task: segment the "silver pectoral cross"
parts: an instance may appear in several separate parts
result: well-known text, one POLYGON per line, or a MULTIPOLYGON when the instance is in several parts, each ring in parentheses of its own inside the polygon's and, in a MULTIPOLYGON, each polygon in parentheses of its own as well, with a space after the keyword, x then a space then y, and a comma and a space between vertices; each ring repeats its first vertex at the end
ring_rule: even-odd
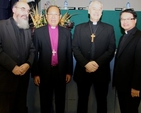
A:
POLYGON ((52 53, 54 57, 56 53, 56 52, 53 48, 52 53))

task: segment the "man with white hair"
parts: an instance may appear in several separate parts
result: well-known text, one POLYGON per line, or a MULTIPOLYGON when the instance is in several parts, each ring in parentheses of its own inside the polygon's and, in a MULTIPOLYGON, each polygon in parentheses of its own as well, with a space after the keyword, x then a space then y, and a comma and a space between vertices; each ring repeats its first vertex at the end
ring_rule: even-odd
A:
POLYGON ((29 11, 30 10, 29 6, 26 2, 22 2, 20 1, 15 3, 12 9, 13 13, 13 17, 9 18, 10 19, 0 21, 0 113, 27 113, 26 101, 27 97, 27 93, 29 78, 29 73, 30 75, 29 69, 31 66, 33 62, 34 58, 34 53, 35 49, 32 42, 31 33, 29 27, 28 21, 29 11))
POLYGON ((110 80, 111 76, 110 75, 110 62, 112 59, 114 55, 115 47, 115 39, 114 30, 112 26, 108 24, 101 22, 100 19, 102 14, 103 6, 101 2, 97 1, 92 1, 89 7, 88 12, 90 15, 90 20, 87 22, 76 26, 74 33, 73 41, 72 45, 75 59, 76 59, 76 65, 74 73, 74 81, 75 81, 77 85, 78 95, 78 102, 77 113, 87 113, 88 111, 88 99, 90 91, 90 87, 93 85, 94 87, 97 104, 97 113, 107 113, 107 101, 108 87, 110 80))

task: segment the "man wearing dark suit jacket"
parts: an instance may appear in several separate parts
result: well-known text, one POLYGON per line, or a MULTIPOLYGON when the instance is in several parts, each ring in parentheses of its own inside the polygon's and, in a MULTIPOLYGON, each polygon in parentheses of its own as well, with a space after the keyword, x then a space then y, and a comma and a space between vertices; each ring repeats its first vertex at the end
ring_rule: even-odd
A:
POLYGON ((31 37, 31 33, 29 29, 28 18, 30 8, 29 7, 27 3, 23 2, 17 2, 13 7, 12 12, 13 10, 13 17, 9 18, 10 19, 0 21, 0 113, 27 113, 26 101, 29 78, 29 69, 31 66, 34 60, 34 54, 35 49, 33 45, 31 37))
POLYGON ((0 20, 7 19, 12 16, 12 6, 15 5, 13 4, 19 0, 0 0, 0 20))
POLYGON ((98 1, 92 1, 87 12, 90 14, 90 21, 86 23, 82 23, 82 24, 76 26, 74 33, 73 41, 72 45, 75 59, 76 59, 76 65, 74 73, 74 80, 77 84, 78 96, 78 100, 77 113, 87 113, 88 111, 88 101, 90 90, 90 88, 93 84, 95 92, 97 104, 97 113, 107 113, 107 101, 108 87, 110 80, 110 62, 114 55, 115 47, 115 37, 113 28, 111 25, 101 22, 100 19, 102 12, 103 5, 98 1))
POLYGON ((65 98, 66 84, 70 81, 72 73, 73 68, 73 64, 71 42, 71 33, 69 30, 58 25, 60 18, 60 9, 56 6, 50 6, 47 10, 46 19, 47 17, 48 25, 42 27, 35 30, 34 35, 34 42, 37 52, 36 50, 36 55, 35 62, 33 70, 34 79, 34 83, 39 86, 40 98, 41 113, 51 113, 52 106, 53 102, 53 94, 55 94, 55 108, 56 113, 64 113, 65 105, 65 98))
POLYGON ((136 12, 132 9, 125 9, 127 10, 122 11, 120 15, 121 28, 122 27, 126 33, 121 37, 117 51, 116 57, 115 58, 115 62, 113 78, 113 84, 115 87, 117 91, 118 97, 121 113, 138 113, 138 108, 140 103, 141 95, 140 93, 141 89, 141 31, 136 28, 137 16, 136 12))

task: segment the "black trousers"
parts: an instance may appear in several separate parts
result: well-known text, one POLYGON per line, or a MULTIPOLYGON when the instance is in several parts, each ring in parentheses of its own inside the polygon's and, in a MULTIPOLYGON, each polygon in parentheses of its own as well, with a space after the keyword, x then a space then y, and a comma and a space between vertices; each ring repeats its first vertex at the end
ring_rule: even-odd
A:
POLYGON ((92 85, 94 86, 95 96, 96 96, 97 108, 97 113, 107 113, 107 99, 108 89, 109 83, 107 82, 103 82, 95 81, 91 80, 93 79, 89 80, 86 79, 85 81, 77 82, 78 98, 78 100, 77 113, 87 113, 88 111, 88 101, 89 97, 90 89, 92 85))
POLYGON ((59 71, 58 67, 52 67, 51 72, 52 70, 51 75, 44 75, 47 76, 51 76, 49 80, 45 81, 41 79, 39 88, 40 94, 40 101, 41 113, 52 113, 53 109, 54 111, 53 106, 54 108, 53 103, 55 103, 55 109, 56 112, 54 113, 64 113, 65 107, 65 96, 66 88, 66 84, 65 80, 63 81, 62 82, 59 78, 60 74, 59 76, 59 71), (53 101, 54 99, 53 97, 55 97, 55 102, 53 101))
POLYGON ((27 106, 27 92, 29 79, 29 75, 25 75, 25 76, 20 77, 18 86, 16 91, 14 92, 0 92, 0 113, 28 113, 28 110, 26 104, 27 106))
POLYGON ((140 100, 141 98, 139 97, 132 97, 131 95, 131 91, 121 91, 117 90, 118 97, 120 108, 121 113, 139 113, 138 111, 139 103, 140 105, 140 100))

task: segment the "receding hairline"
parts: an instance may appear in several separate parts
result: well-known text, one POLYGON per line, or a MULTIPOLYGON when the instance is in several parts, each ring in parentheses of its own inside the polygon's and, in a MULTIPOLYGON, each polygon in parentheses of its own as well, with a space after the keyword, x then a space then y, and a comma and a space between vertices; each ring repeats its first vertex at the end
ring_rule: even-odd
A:
POLYGON ((27 2, 22 1, 18 1, 14 3, 13 7, 17 6, 21 4, 26 4, 30 9, 30 7, 27 2))
POLYGON ((60 8, 56 5, 50 5, 47 9, 47 14, 48 12, 51 8, 57 8, 59 12, 60 15, 61 13, 60 8))
POLYGON ((103 5, 100 1, 96 0, 95 0, 91 2, 89 6, 90 9, 94 3, 96 3, 102 6, 101 7, 103 10, 103 5))

